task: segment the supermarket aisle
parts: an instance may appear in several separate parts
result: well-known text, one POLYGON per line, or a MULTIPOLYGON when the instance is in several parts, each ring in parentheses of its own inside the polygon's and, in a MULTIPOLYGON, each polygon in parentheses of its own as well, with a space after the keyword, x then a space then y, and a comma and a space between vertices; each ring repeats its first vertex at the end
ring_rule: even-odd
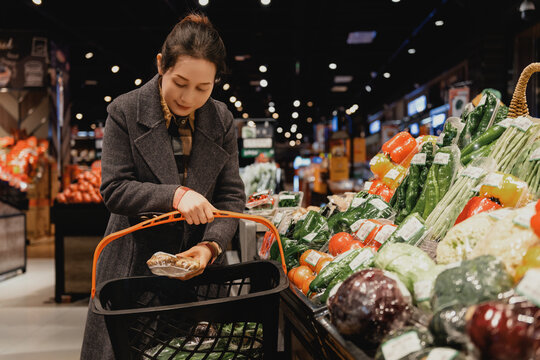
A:
POLYGON ((54 291, 54 258, 29 258, 26 273, 0 282, 0 337, 0 360, 32 360, 36 359, 47 360, 71 360, 79 358, 82 341, 87 309, 87 300, 83 300, 69 304, 58 304, 53 301, 54 291))

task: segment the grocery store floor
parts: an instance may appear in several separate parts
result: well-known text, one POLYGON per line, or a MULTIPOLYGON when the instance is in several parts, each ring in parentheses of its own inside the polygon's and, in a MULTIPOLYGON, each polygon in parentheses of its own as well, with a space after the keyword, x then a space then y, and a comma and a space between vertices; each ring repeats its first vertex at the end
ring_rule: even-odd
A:
MULTIPOLYGON (((26 272, 12 277, 0 278, 0 360, 72 360, 79 359, 87 311, 88 298, 74 302, 58 304, 54 302, 55 273, 54 268, 54 244, 52 239, 45 239, 27 247, 28 260, 26 272)), ((235 252, 227 252, 229 262, 237 262, 238 258, 235 252)))

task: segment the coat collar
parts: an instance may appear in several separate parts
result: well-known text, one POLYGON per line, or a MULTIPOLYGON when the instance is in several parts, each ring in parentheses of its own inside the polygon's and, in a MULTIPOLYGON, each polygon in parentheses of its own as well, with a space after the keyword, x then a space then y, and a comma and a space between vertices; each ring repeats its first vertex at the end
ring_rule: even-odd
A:
MULTIPOLYGON (((161 107, 158 77, 157 75, 140 88, 138 99, 137 122, 147 128, 134 142, 145 161, 162 184, 179 184, 180 180, 174 157, 166 124, 161 107)), ((229 155, 216 141, 223 137, 225 130, 218 116, 213 99, 209 99, 195 114, 195 130, 193 134, 193 145, 189 163, 187 177, 185 185, 202 194, 206 195, 211 188, 229 155)))

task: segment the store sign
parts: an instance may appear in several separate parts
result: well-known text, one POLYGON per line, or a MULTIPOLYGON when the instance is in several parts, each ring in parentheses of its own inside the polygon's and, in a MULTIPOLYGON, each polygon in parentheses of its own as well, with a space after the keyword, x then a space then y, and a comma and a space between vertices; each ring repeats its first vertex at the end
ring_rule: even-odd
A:
POLYGON ((408 103, 407 108, 408 116, 411 116, 422 112, 426 110, 427 104, 427 99, 425 95, 421 95, 408 103))
POLYGON ((243 148, 272 148, 272 138, 245 138, 247 139, 243 139, 243 148))
POLYGON ((274 156, 274 149, 266 149, 268 148, 263 149, 249 148, 245 148, 241 150, 241 154, 242 158, 251 158, 256 157, 260 154, 264 154, 265 156, 270 158, 274 156))
POLYGON ((35 87, 43 87, 45 84, 45 78, 47 71, 47 63, 48 42, 46 38, 28 36, 27 34, 5 33, 0 33, 0 87, 16 88, 35 87))
POLYGON ((449 101, 450 107, 449 112, 449 116, 460 117, 466 104, 469 102, 470 90, 468 86, 464 86, 466 87, 453 88, 449 90, 449 101))

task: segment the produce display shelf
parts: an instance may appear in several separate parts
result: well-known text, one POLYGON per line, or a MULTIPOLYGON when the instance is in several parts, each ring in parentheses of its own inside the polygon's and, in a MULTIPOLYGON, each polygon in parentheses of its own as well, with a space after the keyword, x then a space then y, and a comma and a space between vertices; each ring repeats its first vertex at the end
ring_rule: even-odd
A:
POLYGON ((291 286, 286 290, 281 293, 282 307, 285 322, 284 326, 285 344, 286 352, 290 352, 287 357, 292 359, 292 353, 301 354, 302 358, 309 356, 313 359, 322 359, 373 360, 369 355, 352 342, 344 338, 331 323, 326 308, 314 307, 307 304, 307 298, 291 286), (300 345, 296 344, 292 339, 293 337, 299 340, 300 345))
POLYGON ((29 201, 27 195, 27 193, 20 190, 14 187, 10 186, 8 182, 0 180, 0 199, 3 203, 8 204, 15 208, 19 210, 29 210, 29 201))

